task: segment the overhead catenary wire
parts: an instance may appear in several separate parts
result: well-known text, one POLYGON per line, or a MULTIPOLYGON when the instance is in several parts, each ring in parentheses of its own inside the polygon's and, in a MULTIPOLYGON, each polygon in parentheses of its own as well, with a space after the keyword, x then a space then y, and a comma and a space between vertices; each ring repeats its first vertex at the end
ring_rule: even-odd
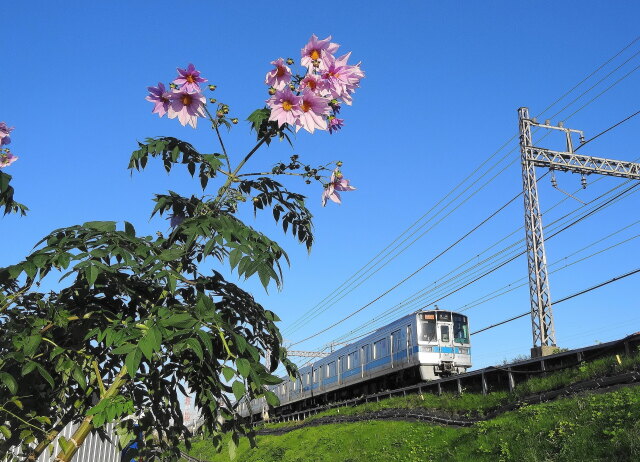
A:
MULTIPOLYGON (((522 239, 513 243, 483 260, 478 262, 472 267, 467 269, 445 281, 437 287, 446 286, 449 282, 459 278, 474 268, 479 268, 476 274, 483 270, 482 266, 491 263, 491 261, 508 251, 517 245, 523 243, 525 239, 522 239)), ((429 285, 420 291, 412 295, 404 301, 394 307, 390 308, 386 312, 367 322, 365 326, 369 327, 372 321, 376 321, 396 312, 395 307, 402 305, 409 299, 420 299, 425 297, 420 297, 416 298, 415 296, 431 289, 432 285, 429 285)), ((555 230, 552 227, 557 224, 562 227, 561 222, 569 217, 573 214, 585 208, 585 206, 583 205, 568 213, 547 225, 547 229, 555 230)), ((605 198, 609 194, 615 192, 615 191, 631 181, 632 180, 628 180, 620 185, 618 185, 589 202, 587 205, 594 203, 601 199, 605 198)), ((620 199, 626 192, 623 193, 610 200, 606 199, 602 206, 605 207, 620 199)), ((345 335, 349 335, 354 332, 352 331, 345 335)), ((458 267, 458 269, 464 266, 464 264, 458 267)), ((443 278, 439 278, 436 283, 442 279, 443 278)), ((522 227, 517 228, 522 230, 522 227)), ((471 261, 471 258, 467 263, 471 261)))
MULTIPOLYGON (((526 249, 513 254, 505 260, 494 266, 488 268, 484 268, 480 271, 476 273, 459 285, 445 293, 441 291, 438 298, 431 300, 427 303, 422 303, 422 305, 431 305, 440 301, 485 277, 501 268, 526 253, 526 249)), ((591 210, 582 215, 566 225, 561 224, 562 228, 555 231, 546 238, 550 239, 558 234, 583 220, 629 194, 638 184, 636 183, 615 196, 596 206, 591 210)), ((379 317, 369 321, 362 327, 371 328, 372 322, 378 321, 384 323, 383 317, 379 317)), ((394 313, 386 313, 387 317, 394 313)), ((612 189, 618 189, 622 184, 612 189)), ((354 333, 353 330, 347 335, 354 333)), ((340 336, 337 340, 341 340, 340 336)))
MULTIPOLYGON (((625 118, 604 130, 600 132, 588 140, 582 143, 578 148, 578 149, 588 143, 607 133, 622 124, 626 122, 637 115, 640 114, 640 111, 637 112, 625 118)), ((518 230, 514 231, 515 232, 518 230)))
MULTIPOLYGON (((553 305, 557 305, 571 299, 592 291, 640 272, 640 267, 593 286, 570 295, 555 301, 553 305)), ((473 332, 469 335, 474 335, 494 328, 516 320, 531 314, 531 310, 526 312, 502 321, 483 328, 473 332)))
MULTIPOLYGON (((502 149, 512 141, 514 137, 513 137, 489 158, 478 167, 473 172, 453 189, 439 202, 428 212, 419 219, 407 230, 403 233, 373 259, 363 267, 360 269, 363 270, 364 269, 382 253, 390 247, 403 235, 410 229, 423 219, 427 215, 439 204, 447 197, 457 189, 469 178, 476 172, 492 158, 502 149)), ((637 42, 640 38, 640 37, 637 37, 615 55, 600 66, 594 71, 585 78, 562 96, 541 113, 538 117, 559 102, 559 101, 572 92, 579 86, 587 80, 624 51, 637 42)), ((330 294, 329 296, 325 297, 321 303, 317 305, 304 315, 295 322, 293 326, 288 329, 295 330, 311 320, 317 316, 317 314, 312 318, 305 320, 305 317, 324 302, 331 298, 334 294, 330 294)), ((574 99, 571 103, 567 105, 560 111, 556 115, 560 112, 576 102, 579 98, 583 96, 594 88, 605 79, 618 69, 622 67, 622 64, 615 69, 597 82, 597 83, 581 94, 578 98, 574 99)), ((596 100, 600 96, 617 84, 625 78, 629 76, 633 71, 627 73, 623 78, 619 79, 585 105, 584 105, 577 111, 576 111, 564 120, 569 118, 592 102, 596 100)), ((339 287, 343 289, 337 294, 339 295, 344 292, 345 288, 344 287, 352 278, 339 287)), ((633 58, 638 55, 638 52, 624 62, 623 65, 630 61, 633 58)), ((398 246, 396 246, 393 250, 397 249, 398 246)), ((416 241, 414 240, 410 245, 411 245, 416 241)), ((406 242, 406 239, 402 242, 406 242)), ((403 252, 406 248, 402 250, 403 252)), ((341 296, 338 300, 342 298, 341 296)), ((415 232, 411 235, 415 234, 415 232)), ((396 257, 394 256, 392 259, 396 257)), ((345 296, 346 294, 342 295, 345 296)))

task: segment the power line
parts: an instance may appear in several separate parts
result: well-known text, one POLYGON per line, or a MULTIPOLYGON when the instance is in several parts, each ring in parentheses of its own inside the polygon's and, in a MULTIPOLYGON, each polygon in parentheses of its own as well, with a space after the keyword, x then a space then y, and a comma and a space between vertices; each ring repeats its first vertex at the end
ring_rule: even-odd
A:
POLYGON ((620 121, 603 131, 599 133, 593 137, 582 143, 574 150, 574 152, 578 150, 587 144, 617 127, 623 123, 629 120, 639 114, 640 114, 640 111, 635 112, 635 113, 620 121))
MULTIPOLYGON (((602 287, 640 272, 640 268, 628 272, 583 290, 560 299, 554 302, 554 306, 558 304, 602 287)), ((488 330, 524 317, 532 313, 528 310, 527 312, 486 327, 471 333, 470 335, 474 335, 488 330)))
MULTIPOLYGON (((366 273, 365 269, 412 228, 424 218, 478 171, 490 160, 509 144, 517 136, 515 135, 482 163, 469 175, 457 185, 435 205, 427 212, 402 233, 390 244, 362 267, 336 289, 315 306, 309 310, 299 318, 294 323, 289 329, 285 330, 290 333, 309 322, 338 301, 343 298, 346 294, 331 303, 313 317, 305 321, 304 319, 313 313, 316 308, 321 307, 326 304, 328 300, 341 294, 352 279, 361 280, 362 276, 355 277, 362 272, 366 273)), ((621 54, 638 41, 640 37, 637 37, 621 50, 573 87, 535 117, 539 117, 590 78, 621 54)), ((552 117, 554 117, 572 105, 583 96, 594 88, 640 53, 637 52, 608 74, 565 106, 552 117)), ((457 199, 480 179, 509 155, 514 149, 501 159, 476 181, 446 205, 439 213, 457 199)), ((636 70, 635 69, 610 86, 584 106, 565 119, 566 120, 585 107, 636 70)), ((365 278, 364 280, 368 279, 382 267, 386 265, 427 233, 423 233, 400 252, 394 256, 374 272, 365 278)), ((390 251, 389 254, 395 250, 427 223, 425 223, 416 230, 404 240, 390 251)), ((346 293, 348 294, 364 282, 363 281, 346 293)), ((371 266, 375 267, 379 262, 371 266)), ((387 256, 387 253, 381 260, 387 256)))
MULTIPOLYGON (((422 304, 426 306, 434 304, 466 287, 490 274, 526 253, 523 249, 516 254, 504 261, 488 270, 484 269, 483 273, 471 280, 467 280, 465 284, 457 287, 453 290, 438 298, 422 304)), ((629 193, 634 188, 639 184, 635 184, 613 197, 607 200, 581 216, 577 218, 567 225, 551 234, 547 239, 551 239, 556 235, 592 215, 598 211, 614 203, 629 193)), ((375 318, 373 322, 379 321, 391 315, 407 304, 401 303, 390 309, 385 313, 375 318)), ((615 187, 611 190, 590 202, 591 203, 596 201, 629 182, 630 180, 615 187)), ((582 206, 575 210, 553 222, 550 226, 561 221, 573 213, 585 207, 582 206)), ((504 252, 505 248, 503 250, 479 263, 476 266, 482 265, 504 252)), ((445 282, 440 286, 448 284, 473 268, 471 268, 445 282)), ((365 326, 370 327, 372 322, 370 320, 365 326)), ((425 298, 426 294, 418 298, 420 299, 425 298)), ((350 331, 350 334, 358 330, 357 329, 350 331)), ((336 340, 342 340, 339 336, 336 340)), ((510 245, 507 249, 514 246, 510 245)), ((472 279, 475 276, 471 275, 472 279)), ((522 240, 515 243, 522 242, 522 240)))

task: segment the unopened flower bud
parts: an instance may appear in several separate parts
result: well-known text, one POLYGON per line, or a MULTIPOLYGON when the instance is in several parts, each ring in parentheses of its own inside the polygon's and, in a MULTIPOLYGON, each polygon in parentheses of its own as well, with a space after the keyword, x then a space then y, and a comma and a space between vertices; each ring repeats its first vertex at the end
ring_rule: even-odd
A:
POLYGON ((212 104, 216 102, 217 100, 213 98, 210 98, 209 100, 212 104))
POLYGON ((229 110, 228 106, 224 106, 222 107, 222 111, 224 114, 228 114, 229 110))
POLYGON ((217 111, 216 115, 217 115, 218 118, 223 118, 224 116, 224 112, 222 111, 217 111))
POLYGON ((276 89, 272 87, 270 87, 268 91, 269 94, 271 95, 275 95, 276 91, 276 89))
POLYGON ((214 91, 217 88, 216 85, 209 85, 208 87, 210 91, 214 91))
POLYGON ((170 88, 172 89, 176 89, 177 87, 177 85, 173 83, 170 83, 170 88))
POLYGON ((286 62, 289 66, 290 65, 294 64, 294 60, 291 58, 287 58, 286 62))
POLYGON ((255 203, 259 202, 259 198, 258 197, 254 197, 253 200, 254 204, 255 203))
POLYGON ((237 124, 238 123, 238 119, 236 118, 232 118, 231 121, 233 124, 237 124))
POLYGON ((339 167, 341 167, 343 164, 343 162, 341 161, 339 161, 335 164, 339 167))

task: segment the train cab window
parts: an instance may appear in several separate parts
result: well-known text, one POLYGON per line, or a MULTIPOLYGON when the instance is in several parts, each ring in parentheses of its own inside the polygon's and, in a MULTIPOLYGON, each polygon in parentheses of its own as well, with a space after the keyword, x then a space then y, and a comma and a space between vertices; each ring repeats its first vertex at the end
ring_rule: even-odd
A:
POLYGON ((421 323, 421 331, 420 340, 422 341, 433 342, 437 341, 437 335, 436 324, 435 320, 428 320, 421 323))
POLYGON ((449 326, 447 325, 442 325, 440 326, 441 330, 440 335, 442 343, 443 342, 449 342, 450 340, 449 326))
POLYGON ((453 314, 453 329, 454 341, 460 343, 469 343, 469 333, 468 326, 467 317, 462 315, 457 314, 453 314))

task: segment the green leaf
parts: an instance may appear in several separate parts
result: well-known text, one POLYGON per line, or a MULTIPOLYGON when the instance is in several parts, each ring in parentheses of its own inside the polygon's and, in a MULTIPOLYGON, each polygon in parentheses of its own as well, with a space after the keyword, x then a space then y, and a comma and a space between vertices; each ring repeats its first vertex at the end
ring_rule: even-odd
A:
POLYGON ((236 456, 236 452, 237 446, 234 440, 231 438, 228 443, 228 451, 230 460, 234 460, 236 456))
POLYGON ((72 375, 73 377, 79 385, 83 390, 86 389, 87 385, 85 377, 83 372, 80 366, 76 365, 73 370, 72 375))
POLYGON ((191 348, 201 361, 205 358, 204 357, 202 347, 200 343, 197 338, 191 337, 185 340, 186 344, 191 348))
POLYGON ((159 348, 160 341, 157 337, 160 333, 157 328, 153 327, 153 328, 148 329, 144 337, 139 342, 138 346, 141 351, 148 360, 151 360, 153 352, 158 350, 159 348))
POLYGON ((128 373, 131 378, 135 378, 136 373, 139 367, 140 362, 142 357, 142 353, 139 349, 135 349, 128 354, 125 359, 125 364, 127 368, 128 373))
POLYGON ((224 377, 227 382, 229 382, 235 375, 235 371, 231 368, 227 366, 224 366, 222 370, 223 377, 224 377))
POLYGON ((160 260, 167 261, 173 261, 179 258, 183 255, 184 251, 182 249, 178 248, 172 248, 174 249, 169 249, 162 252, 158 257, 160 260))
POLYGON ((93 286, 100 272, 100 270, 97 266, 90 264, 85 268, 85 276, 89 285, 89 286, 93 286))
POLYGON ((31 372, 36 368, 37 364, 36 362, 32 361, 28 361, 28 362, 24 364, 21 370, 21 375, 24 376, 28 375, 31 372))
POLYGON ((9 429, 9 428, 4 425, 0 425, 0 434, 1 432, 4 436, 6 440, 7 439, 11 438, 12 434, 12 433, 9 429))
POLYGON ((125 232, 128 236, 133 237, 135 237, 135 230, 134 226, 130 223, 126 221, 124 222, 125 226, 125 232))
POLYGON ((0 382, 2 382, 9 390, 11 394, 16 394, 16 393, 18 389, 18 385, 16 381, 13 376, 8 373, 4 372, 0 372, 0 382))
POLYGON ((244 383, 241 382, 237 380, 233 382, 232 386, 232 390, 236 399, 236 400, 240 400, 244 395, 246 390, 245 387, 244 383))
POLYGON ((265 390, 265 397, 268 404, 274 407, 275 407, 279 406, 280 402, 277 396, 272 392, 268 390, 265 390))
POLYGON ((128 343, 121 345, 110 352, 113 354, 117 354, 119 355, 122 354, 127 354, 134 350, 136 347, 136 345, 128 343))
POLYGON ((40 375, 48 382, 51 387, 51 388, 55 388, 54 380, 53 379, 51 375, 39 364, 37 364, 36 367, 40 375))
POLYGON ((249 375, 251 371, 251 367, 250 363, 247 359, 243 358, 239 358, 236 362, 236 364, 238 371, 243 377, 247 378, 249 375))
POLYGON ((38 348, 42 340, 42 335, 38 334, 27 337, 23 346, 23 351, 26 356, 30 356, 34 355, 38 348))
POLYGON ((92 222, 87 222, 82 225, 83 227, 98 231, 103 232, 115 231, 116 227, 116 223, 112 221, 90 221, 92 222))

